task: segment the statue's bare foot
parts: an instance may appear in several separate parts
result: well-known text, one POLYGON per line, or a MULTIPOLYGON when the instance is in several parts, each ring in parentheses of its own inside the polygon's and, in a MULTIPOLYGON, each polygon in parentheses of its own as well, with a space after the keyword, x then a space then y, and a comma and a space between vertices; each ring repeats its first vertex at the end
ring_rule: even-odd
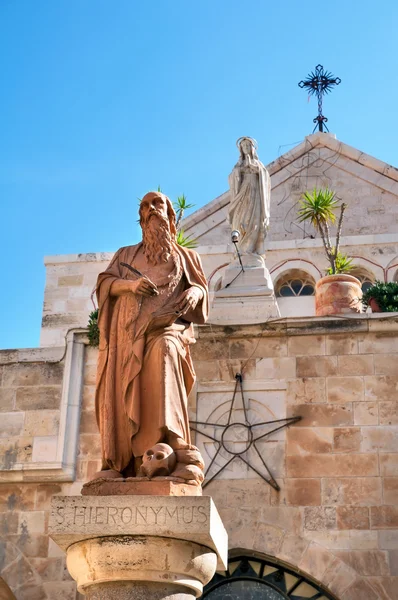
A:
POLYGON ((123 475, 119 472, 115 470, 111 469, 106 469, 108 470, 103 470, 99 471, 95 474, 91 480, 92 481, 96 480, 97 479, 118 479, 123 478, 123 475))
POLYGON ((204 474, 202 468, 192 464, 177 463, 176 467, 172 473, 172 477, 176 477, 192 484, 193 480, 198 486, 203 482, 204 478, 204 474))

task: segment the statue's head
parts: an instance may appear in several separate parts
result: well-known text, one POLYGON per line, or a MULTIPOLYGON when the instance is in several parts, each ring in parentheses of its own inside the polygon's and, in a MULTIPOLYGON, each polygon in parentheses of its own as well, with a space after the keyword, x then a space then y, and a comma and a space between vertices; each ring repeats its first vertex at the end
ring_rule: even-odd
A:
POLYGON ((256 150, 258 146, 256 140, 252 139, 254 138, 244 136, 238 139, 236 143, 238 148, 240 152, 241 159, 244 159, 248 154, 253 160, 258 158, 256 150))
POLYGON ((169 198, 161 192, 148 192, 141 200, 139 211, 139 220, 143 234, 144 253, 148 260, 153 263, 166 262, 170 256, 173 241, 175 241, 176 233, 176 214, 169 198))

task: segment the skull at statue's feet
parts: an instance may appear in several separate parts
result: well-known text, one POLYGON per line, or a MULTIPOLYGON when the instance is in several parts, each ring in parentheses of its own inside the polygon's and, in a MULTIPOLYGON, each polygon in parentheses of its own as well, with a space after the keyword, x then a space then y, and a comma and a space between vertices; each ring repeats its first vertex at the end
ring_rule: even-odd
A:
POLYGON ((177 463, 176 455, 173 450, 168 444, 162 443, 156 444, 145 452, 142 458, 143 461, 138 472, 138 476, 145 476, 151 479, 158 476, 169 476, 173 471, 177 463))

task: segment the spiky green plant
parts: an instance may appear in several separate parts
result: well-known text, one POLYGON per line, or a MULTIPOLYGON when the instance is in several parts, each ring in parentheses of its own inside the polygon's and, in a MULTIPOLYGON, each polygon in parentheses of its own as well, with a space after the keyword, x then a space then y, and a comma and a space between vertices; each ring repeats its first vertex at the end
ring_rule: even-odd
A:
POLYGON ((193 238, 191 234, 186 236, 183 229, 179 229, 177 233, 176 240, 177 244, 186 248, 193 249, 197 247, 198 245, 196 238, 193 238))
POLYGON ((320 233, 327 257, 330 263, 330 268, 327 270, 328 274, 333 274, 347 272, 353 265, 349 269, 343 271, 344 265, 348 266, 348 257, 344 256, 345 263, 342 259, 343 255, 340 254, 339 249, 342 225, 345 211, 347 206, 344 202, 340 204, 335 196, 335 192, 327 188, 315 188, 312 192, 308 191, 303 194, 300 203, 300 207, 298 212, 299 222, 307 221, 311 223, 316 230, 320 233), (336 217, 335 210, 340 208, 340 214, 337 223, 336 242, 334 247, 331 242, 329 225, 336 224, 336 217), (338 271, 337 263, 340 255, 340 266, 338 271))
POLYGON ((331 273, 333 272, 330 266, 326 271, 328 275, 349 273, 355 266, 353 263, 353 259, 348 257, 348 256, 339 252, 335 260, 335 273, 331 273))

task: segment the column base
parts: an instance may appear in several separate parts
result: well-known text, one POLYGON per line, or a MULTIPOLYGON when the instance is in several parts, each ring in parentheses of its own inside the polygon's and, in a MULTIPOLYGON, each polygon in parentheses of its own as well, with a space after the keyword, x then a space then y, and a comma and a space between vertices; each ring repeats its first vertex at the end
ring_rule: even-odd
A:
POLYGON ((195 596, 188 588, 184 591, 182 587, 173 584, 161 583, 132 582, 128 581, 126 582, 117 582, 92 585, 86 593, 87 600, 194 600, 195 596))

